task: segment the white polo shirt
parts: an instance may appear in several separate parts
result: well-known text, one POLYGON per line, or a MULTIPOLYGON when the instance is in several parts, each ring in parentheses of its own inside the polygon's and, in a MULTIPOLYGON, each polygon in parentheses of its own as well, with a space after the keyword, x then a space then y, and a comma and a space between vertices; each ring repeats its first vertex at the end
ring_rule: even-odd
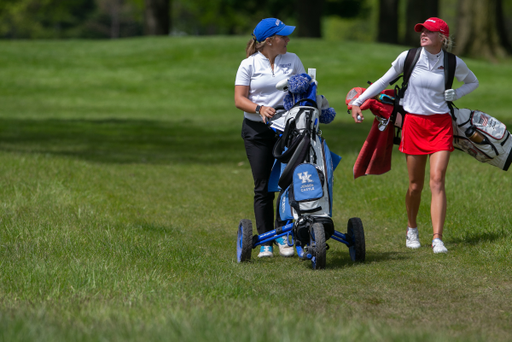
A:
MULTIPOLYGON (((444 52, 442 51, 435 55, 429 53, 423 48, 417 63, 413 70, 410 78, 408 87, 403 100, 403 106, 405 111, 409 113, 424 115, 443 114, 449 112, 449 108, 444 98, 445 85, 444 82, 444 52)), ((359 106, 367 99, 373 97, 378 94, 388 86, 390 82, 403 72, 405 61, 408 51, 403 51, 392 64, 392 66, 384 76, 370 86, 353 104, 359 106)), ((456 100, 478 88, 478 80, 474 74, 460 58, 456 57, 456 63, 455 78, 459 81, 464 83, 462 86, 456 89, 456 100)))
MULTIPOLYGON (((286 92, 277 90, 275 86, 280 81, 293 75, 306 73, 302 63, 296 54, 287 52, 286 54, 276 56, 274 63, 274 70, 272 70, 269 59, 260 52, 257 52, 242 61, 236 74, 235 85, 245 86, 249 86, 249 93, 248 98, 254 103, 264 106, 275 107, 283 104, 284 97, 286 96, 286 92)), ((244 112, 244 117, 253 121, 262 121, 261 116, 257 114, 244 112)))

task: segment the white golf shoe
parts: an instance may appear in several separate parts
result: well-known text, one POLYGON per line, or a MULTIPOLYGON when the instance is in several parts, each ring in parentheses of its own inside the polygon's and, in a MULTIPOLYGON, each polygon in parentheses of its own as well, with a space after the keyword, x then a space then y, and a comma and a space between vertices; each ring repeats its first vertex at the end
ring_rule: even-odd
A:
POLYGON ((447 253, 448 251, 446 247, 444 245, 443 241, 437 238, 432 241, 432 248, 434 253, 447 253))
POLYGON ((417 227, 416 229, 408 229, 407 233, 406 234, 406 247, 413 249, 416 249, 421 247, 421 245, 419 239, 419 235, 417 227))
POLYGON ((279 238, 275 240, 275 241, 279 248, 279 252, 281 256, 285 257, 289 257, 293 255, 294 253, 294 248, 293 246, 289 246, 288 242, 288 238, 287 236, 283 236, 279 238))
POLYGON ((258 258, 273 257, 273 247, 271 246, 260 246, 260 251, 258 255, 258 258))

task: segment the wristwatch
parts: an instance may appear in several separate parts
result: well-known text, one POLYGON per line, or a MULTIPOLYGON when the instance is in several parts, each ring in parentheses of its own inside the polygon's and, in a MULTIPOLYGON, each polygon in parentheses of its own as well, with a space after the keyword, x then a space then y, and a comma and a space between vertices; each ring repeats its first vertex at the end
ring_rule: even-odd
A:
POLYGON ((258 114, 260 114, 260 110, 262 106, 258 105, 257 106, 255 110, 255 113, 258 114))

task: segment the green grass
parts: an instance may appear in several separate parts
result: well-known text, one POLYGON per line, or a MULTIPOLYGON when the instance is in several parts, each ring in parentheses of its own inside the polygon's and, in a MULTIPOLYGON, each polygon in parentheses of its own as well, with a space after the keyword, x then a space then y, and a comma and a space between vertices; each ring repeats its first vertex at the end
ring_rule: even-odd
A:
MULTIPOLYGON (((404 47, 348 42, 337 43, 293 38, 288 48, 300 56, 306 68, 316 66, 320 90, 339 114, 333 123, 322 128, 331 150, 344 157, 335 173, 334 221, 338 230, 344 232, 349 217, 361 217, 365 228, 367 252, 366 263, 352 264, 346 246, 330 240, 326 270, 312 271, 309 263, 296 258, 257 260, 255 251, 251 263, 237 264, 235 252, 236 227, 241 218, 252 218, 252 178, 240 135, 242 113, 233 106, 233 85, 237 67, 244 56, 245 38, 212 37, 208 38, 149 38, 112 41, 0 41, 0 314, 0 340, 11 341, 285 341, 298 340, 331 341, 506 341, 512 339, 512 267, 511 216, 512 188, 510 173, 479 163, 461 152, 453 153, 447 177, 448 211, 444 239, 450 253, 434 256, 428 246, 430 238, 429 191, 425 189, 419 219, 422 248, 414 252, 404 247, 406 219, 404 199, 407 182, 403 155, 394 150, 392 172, 353 180, 352 167, 372 122, 355 125, 345 113, 344 97, 351 88, 379 78, 404 47)), ((481 82, 478 90, 458 102, 458 106, 484 110, 512 127, 508 89, 512 87, 512 62, 497 64, 465 59, 481 82)))

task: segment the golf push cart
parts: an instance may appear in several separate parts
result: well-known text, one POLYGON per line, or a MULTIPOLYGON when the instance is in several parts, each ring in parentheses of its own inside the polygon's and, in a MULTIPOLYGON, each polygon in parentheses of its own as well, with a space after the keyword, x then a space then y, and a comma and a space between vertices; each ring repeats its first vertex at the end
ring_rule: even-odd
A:
POLYGON ((330 123, 336 114, 322 95, 316 95, 317 83, 314 77, 314 69, 309 70, 311 77, 306 74, 297 75, 278 83, 277 88, 288 92, 283 110, 268 125, 280 135, 273 152, 276 159, 269 182, 269 191, 279 191, 277 203, 277 228, 260 235, 253 235, 252 220, 242 219, 238 225, 237 244, 237 262, 250 261, 253 248, 285 236, 289 246, 295 246, 299 259, 311 261, 313 269, 323 269, 326 265, 326 253, 329 248, 326 240, 331 239, 343 243, 348 247, 350 256, 353 261, 365 261, 365 241, 363 225, 360 218, 354 217, 348 220, 346 234, 335 230, 332 215, 333 173, 341 158, 330 151, 319 127, 319 123, 330 123), (297 81, 304 83, 306 79, 306 88, 297 89, 297 81))

